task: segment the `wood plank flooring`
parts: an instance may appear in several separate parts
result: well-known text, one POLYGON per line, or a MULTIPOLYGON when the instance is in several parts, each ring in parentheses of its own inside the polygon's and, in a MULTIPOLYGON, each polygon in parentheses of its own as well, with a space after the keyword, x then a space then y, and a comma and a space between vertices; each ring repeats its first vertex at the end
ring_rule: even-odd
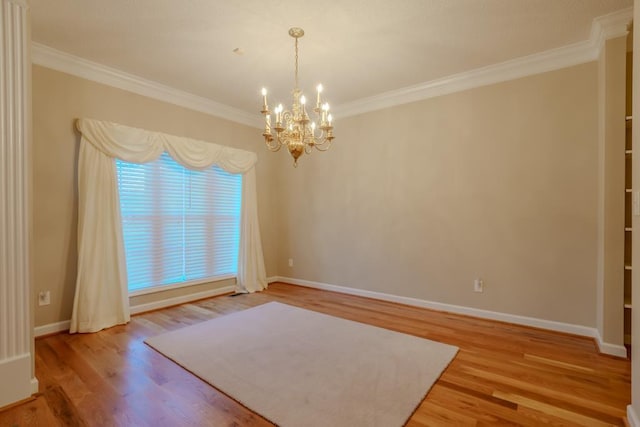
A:
POLYGON ((35 399, 0 412, 0 426, 271 426, 269 422, 181 368, 143 343, 147 337, 271 301, 277 301, 458 346, 460 351, 407 423, 408 426, 467 425, 625 425, 626 406, 630 400, 630 364, 628 360, 600 355, 591 339, 357 297, 277 283, 260 293, 233 297, 223 296, 134 316, 128 325, 115 327, 95 334, 60 334, 36 339, 36 374, 40 382, 40 392, 35 399))

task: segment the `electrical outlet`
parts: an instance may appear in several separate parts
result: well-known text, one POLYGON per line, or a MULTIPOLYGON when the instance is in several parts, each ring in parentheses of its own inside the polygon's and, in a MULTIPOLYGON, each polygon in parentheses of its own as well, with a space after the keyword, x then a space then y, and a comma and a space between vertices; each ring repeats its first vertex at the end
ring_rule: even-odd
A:
POLYGON ((48 291, 43 291, 39 292, 38 297, 38 305, 41 306, 49 305, 50 303, 50 291, 46 290, 48 291))
POLYGON ((480 279, 475 279, 474 282, 474 292, 477 292, 482 293, 483 291, 483 281, 480 279))
POLYGON ((288 265, 289 267, 293 267, 293 260, 294 259, 290 258, 288 260, 288 265))

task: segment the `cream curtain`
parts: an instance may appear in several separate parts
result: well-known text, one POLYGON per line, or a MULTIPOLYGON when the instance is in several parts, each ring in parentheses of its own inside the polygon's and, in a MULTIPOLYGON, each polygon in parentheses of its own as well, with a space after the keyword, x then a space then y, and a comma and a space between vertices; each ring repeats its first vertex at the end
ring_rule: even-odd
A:
POLYGON ((255 153, 182 137, 174 136, 91 119, 77 119, 76 126, 82 135, 80 148, 78 172, 79 205, 78 244, 78 270, 74 303, 71 321, 70 332, 94 332, 118 324, 126 323, 130 320, 125 260, 115 162, 116 158, 130 162, 143 163, 155 160, 165 151, 185 167, 192 169, 204 169, 216 164, 227 172, 243 174, 242 197, 237 292, 253 292, 265 289, 267 285, 258 221, 255 166, 257 157, 255 153))

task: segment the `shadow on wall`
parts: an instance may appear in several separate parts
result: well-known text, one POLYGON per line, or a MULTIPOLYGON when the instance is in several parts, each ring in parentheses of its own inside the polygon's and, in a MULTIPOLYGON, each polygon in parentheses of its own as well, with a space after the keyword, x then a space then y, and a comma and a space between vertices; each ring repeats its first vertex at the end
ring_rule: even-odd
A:
MULTIPOLYGON (((66 257, 64 280, 65 285, 61 297, 63 301, 71 301, 71 308, 73 305, 73 301, 75 293, 75 285, 77 274, 77 235, 78 213, 78 164, 81 135, 75 127, 75 119, 71 124, 75 136, 74 151, 73 174, 73 203, 72 216, 68 219, 72 225, 70 228, 70 233, 68 237, 69 241, 66 257)), ((66 305, 64 303, 60 309, 59 318, 68 320, 71 316, 71 311, 64 313, 66 305)))

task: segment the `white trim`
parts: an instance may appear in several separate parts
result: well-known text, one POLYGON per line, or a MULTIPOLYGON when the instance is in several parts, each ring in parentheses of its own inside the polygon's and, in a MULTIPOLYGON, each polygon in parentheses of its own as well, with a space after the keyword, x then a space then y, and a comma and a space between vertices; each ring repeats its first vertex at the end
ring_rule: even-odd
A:
POLYGON ((155 99, 198 111, 235 122, 254 127, 260 128, 262 123, 258 113, 252 114, 236 108, 156 82, 76 56, 55 49, 39 43, 32 42, 32 63, 86 79, 155 99))
POLYGON ((279 281, 281 278, 278 276, 272 276, 267 278, 267 283, 270 284, 279 281))
POLYGON ((628 31, 627 27, 633 17, 633 8, 630 7, 613 13, 595 18, 593 22, 589 40, 558 48, 510 60, 500 63, 452 75, 415 85, 361 99, 334 107, 334 117, 346 117, 453 93, 461 91, 573 66, 596 60, 604 43, 607 39, 624 36, 628 31))
POLYGON ((34 337, 39 337, 69 330, 70 326, 70 320, 64 320, 66 321, 61 321, 40 326, 34 327, 34 337))
POLYGON ((627 358, 627 348, 623 345, 619 345, 603 342, 600 334, 598 330, 599 329, 595 329, 596 333, 595 339, 597 345, 600 352, 606 354, 623 358, 627 358))
POLYGON ((3 385, 11 385, 0 387, 0 408, 25 399, 32 395, 32 383, 33 379, 31 371, 32 361, 30 353, 25 353, 0 360, 0 378, 2 378, 3 385))
POLYGON ((631 427, 640 427, 640 418, 631 404, 627 406, 627 419, 630 426, 631 427))
POLYGON ((32 395, 38 393, 39 391, 39 382, 37 378, 33 377, 31 380, 31 393, 32 395))
POLYGON ((0 310, 3 314, 0 329, 0 376, 2 383, 0 387, 0 408, 27 398, 31 396, 34 362, 30 295, 31 273, 29 231, 31 227, 31 142, 31 80, 29 11, 27 1, 3 0, 0 6, 0 87, 8 90, 0 90, 0 151, 0 191, 0 233, 0 292, 0 310))
POLYGON ((153 286, 148 287, 129 292, 128 296, 131 297, 161 292, 176 289, 204 284, 219 281, 231 279, 236 279, 236 274, 226 274, 224 275, 214 276, 202 279, 192 280, 184 282, 153 286))
MULTIPOLYGON (((161 300, 148 303, 140 304, 130 307, 130 314, 137 314, 158 309, 190 302, 206 298, 222 295, 228 293, 234 292, 235 286, 230 285, 219 288, 161 300)), ((39 337, 59 332, 68 331, 70 326, 70 320, 67 320, 45 325, 34 328, 34 336, 39 337)))
POLYGON ((142 304, 135 305, 130 307, 130 314, 137 314, 158 309, 190 302, 197 300, 221 295, 234 292, 236 286, 226 286, 219 288, 185 295, 142 304))
POLYGON ((609 14, 597 17, 593 21, 589 40, 599 49, 602 47, 602 43, 606 40, 619 37, 626 36, 629 31, 629 25, 633 19, 633 6, 613 12, 609 14))
MULTIPOLYGON (((456 74, 364 98, 334 107, 334 117, 346 117, 443 95, 568 67, 596 60, 605 40, 626 35, 628 26, 633 16, 633 8, 629 7, 594 19, 592 25, 589 39, 585 41, 488 66, 456 74)), ((262 122, 260 115, 248 112, 196 95, 189 93, 60 51, 45 45, 33 42, 32 47, 32 63, 97 82, 170 103, 257 128, 261 128, 262 122)))
POLYGON ((352 102, 339 105, 334 108, 334 117, 346 117, 409 103, 506 81, 577 65, 596 60, 599 49, 595 49, 590 40, 571 45, 519 58, 452 75, 407 87, 356 100, 352 102))
MULTIPOLYGON (((579 325, 536 318, 480 309, 425 300, 409 297, 400 296, 379 292, 365 290, 287 277, 277 277, 277 281, 301 286, 376 299, 418 307, 472 316, 480 318, 505 322, 583 336, 594 338, 598 342, 600 351, 604 353, 616 356, 620 355, 618 346, 604 343, 600 345, 599 335, 596 328, 579 325)), ((626 350, 622 357, 626 357, 626 350)))

